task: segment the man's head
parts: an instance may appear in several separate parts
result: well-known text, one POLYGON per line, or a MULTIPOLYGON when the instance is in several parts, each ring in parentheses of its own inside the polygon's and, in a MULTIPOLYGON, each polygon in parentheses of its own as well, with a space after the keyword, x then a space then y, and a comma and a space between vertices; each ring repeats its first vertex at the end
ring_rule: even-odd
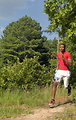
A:
POLYGON ((60 50, 61 52, 65 52, 65 45, 66 44, 62 43, 60 45, 60 50))

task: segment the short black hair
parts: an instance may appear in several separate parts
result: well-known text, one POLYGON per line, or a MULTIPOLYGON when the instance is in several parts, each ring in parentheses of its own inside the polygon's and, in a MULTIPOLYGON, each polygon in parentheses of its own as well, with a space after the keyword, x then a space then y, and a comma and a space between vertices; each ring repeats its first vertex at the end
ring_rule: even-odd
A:
POLYGON ((62 45, 64 45, 64 48, 67 46, 63 43, 59 44, 62 45))

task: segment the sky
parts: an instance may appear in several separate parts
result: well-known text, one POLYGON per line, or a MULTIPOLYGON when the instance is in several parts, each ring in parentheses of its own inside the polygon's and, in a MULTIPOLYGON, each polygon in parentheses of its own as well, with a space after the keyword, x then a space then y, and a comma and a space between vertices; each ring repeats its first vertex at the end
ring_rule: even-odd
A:
MULTIPOLYGON (((44 0, 0 0, 0 38, 2 34, 3 36, 3 31, 7 25, 10 25, 8 24, 14 22, 18 20, 24 16, 27 15, 29 17, 30 17, 38 22, 42 28, 42 30, 46 30, 48 26, 49 24, 50 26, 50 21, 48 21, 48 15, 45 13, 43 13, 44 9, 44 0)), ((42 34, 45 35, 49 41, 49 39, 53 40, 56 36, 56 38, 58 37, 57 33, 53 33, 49 34, 50 33, 46 33, 42 34)))

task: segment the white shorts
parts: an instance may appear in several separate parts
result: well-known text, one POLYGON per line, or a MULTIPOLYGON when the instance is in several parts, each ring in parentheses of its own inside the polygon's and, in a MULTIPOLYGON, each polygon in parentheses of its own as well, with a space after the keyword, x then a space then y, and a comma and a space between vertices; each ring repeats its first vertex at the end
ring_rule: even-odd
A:
POLYGON ((69 70, 56 70, 55 77, 54 75, 54 80, 57 80, 58 84, 63 78, 64 82, 64 87, 67 88, 69 84, 69 81, 71 73, 69 70))

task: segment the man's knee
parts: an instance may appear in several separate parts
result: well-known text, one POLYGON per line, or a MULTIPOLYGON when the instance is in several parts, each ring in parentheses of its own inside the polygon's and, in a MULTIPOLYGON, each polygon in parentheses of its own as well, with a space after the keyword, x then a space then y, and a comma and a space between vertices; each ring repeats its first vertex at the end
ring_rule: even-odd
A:
POLYGON ((65 89, 67 89, 71 86, 67 85, 63 87, 67 88, 65 89))
POLYGON ((64 85, 65 89, 69 89, 67 88, 69 87, 65 86, 64 85))

